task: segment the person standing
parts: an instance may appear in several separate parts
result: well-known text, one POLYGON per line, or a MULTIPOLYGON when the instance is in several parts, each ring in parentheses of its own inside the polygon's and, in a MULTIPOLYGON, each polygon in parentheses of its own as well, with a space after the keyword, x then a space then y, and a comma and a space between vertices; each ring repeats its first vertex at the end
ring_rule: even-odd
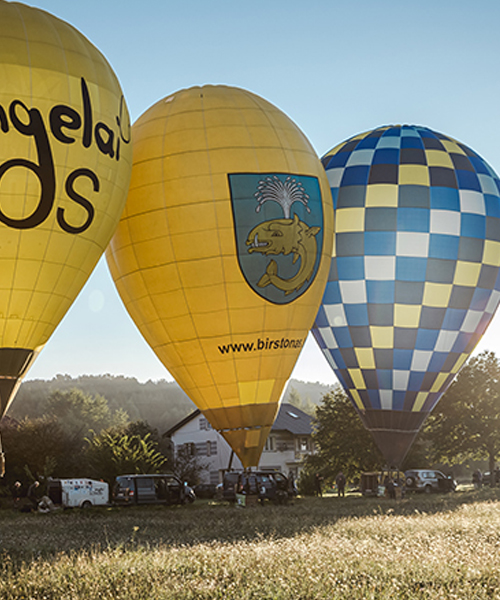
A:
POLYGON ((37 508, 39 503, 38 494, 39 481, 34 481, 29 487, 27 496, 35 508, 37 508))
POLYGON ((337 493, 338 497, 344 497, 345 495, 345 491, 346 479, 342 471, 340 471, 337 476, 335 481, 337 486, 337 493))
POLYGON ((22 490, 22 484, 18 481, 16 481, 13 486, 12 490, 12 494, 13 504, 14 508, 17 509, 19 508, 21 502, 22 490))
POLYGON ((298 493, 297 488, 295 481, 293 472, 289 471, 288 482, 288 494, 289 498, 294 498, 296 497, 298 493))
POLYGON ((315 488, 316 494, 318 497, 322 497, 322 483, 323 477, 321 477, 319 473, 315 473, 315 488))
POLYGON ((386 480, 386 481, 385 485, 387 494, 391 500, 396 498, 396 494, 394 481, 392 477, 390 475, 386 480))

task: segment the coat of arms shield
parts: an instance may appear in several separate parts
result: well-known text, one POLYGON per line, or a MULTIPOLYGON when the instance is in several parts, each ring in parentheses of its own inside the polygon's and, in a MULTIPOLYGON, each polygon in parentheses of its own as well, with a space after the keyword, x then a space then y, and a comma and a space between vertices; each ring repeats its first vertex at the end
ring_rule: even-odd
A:
POLYGON ((323 243, 323 209, 319 182, 317 177, 286 173, 239 173, 228 175, 230 189, 239 266, 247 282, 257 294, 269 301, 278 304, 286 304, 292 302, 306 291, 313 281, 318 271, 323 243))

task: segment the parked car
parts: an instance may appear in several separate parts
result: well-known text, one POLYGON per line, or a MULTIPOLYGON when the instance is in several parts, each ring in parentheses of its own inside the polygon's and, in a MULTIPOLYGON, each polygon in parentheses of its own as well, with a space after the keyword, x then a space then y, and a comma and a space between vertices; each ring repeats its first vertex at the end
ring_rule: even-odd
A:
MULTIPOLYGON (((482 474, 481 483, 482 486, 490 486, 491 484, 491 479, 490 472, 486 472, 482 474)), ((500 482, 500 470, 496 469, 495 468, 494 475, 494 486, 498 486, 500 482)))
POLYGON ((59 506, 65 508, 74 507, 89 508, 93 506, 104 505, 108 504, 109 500, 109 485, 105 482, 84 478, 77 478, 73 479, 49 479, 47 485, 47 495, 55 506, 59 506))
POLYGON ((186 484, 183 484, 179 478, 172 474, 127 475, 117 476, 113 490, 113 502, 116 504, 128 505, 137 504, 181 504, 194 502, 196 497, 193 489, 186 484))
POLYGON ((413 469, 405 472, 406 485, 406 489, 410 491, 423 492, 427 493, 436 492, 446 492, 455 491, 457 485, 455 480, 450 476, 445 475, 441 471, 428 469, 413 469))
POLYGON ((210 499, 216 497, 217 487, 215 484, 199 484, 194 487, 194 493, 196 494, 196 498, 201 498, 210 499))
POLYGON ((279 472, 268 472, 262 471, 244 472, 230 471, 225 474, 222 485, 222 499, 232 502, 236 502, 236 494, 239 493, 249 496, 257 496, 262 503, 267 499, 275 503, 286 503, 290 497, 288 478, 279 472))

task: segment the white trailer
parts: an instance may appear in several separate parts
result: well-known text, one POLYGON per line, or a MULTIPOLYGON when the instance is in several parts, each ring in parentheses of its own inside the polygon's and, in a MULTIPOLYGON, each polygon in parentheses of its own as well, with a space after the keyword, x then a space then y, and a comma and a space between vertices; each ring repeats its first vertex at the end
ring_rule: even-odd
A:
POLYGON ((99 481, 86 478, 77 478, 73 479, 55 479, 49 480, 48 485, 47 494, 54 505, 64 507, 75 507, 88 508, 92 506, 107 505, 109 502, 109 485, 103 481, 99 481))

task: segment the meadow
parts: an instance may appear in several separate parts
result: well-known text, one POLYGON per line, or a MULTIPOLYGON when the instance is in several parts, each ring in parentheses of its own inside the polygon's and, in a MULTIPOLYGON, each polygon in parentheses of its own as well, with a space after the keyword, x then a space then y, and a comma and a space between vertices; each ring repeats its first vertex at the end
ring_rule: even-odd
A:
POLYGON ((182 507, 141 507, 59 511, 51 514, 24 514, 8 509, 0 510, 0 599, 5 600, 81 600, 260 599, 415 599, 467 599, 500 598, 500 489, 485 489, 445 495, 420 496, 410 495, 401 501, 353 496, 297 499, 293 505, 238 508, 209 500, 182 507))

